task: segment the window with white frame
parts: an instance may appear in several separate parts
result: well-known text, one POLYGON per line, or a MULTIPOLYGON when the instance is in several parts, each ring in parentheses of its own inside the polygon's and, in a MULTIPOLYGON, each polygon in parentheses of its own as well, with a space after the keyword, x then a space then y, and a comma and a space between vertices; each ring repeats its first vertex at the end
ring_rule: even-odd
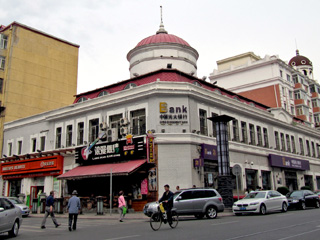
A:
POLYGON ((288 73, 286 76, 287 76, 287 81, 289 81, 290 83, 291 79, 291 77, 288 73))
POLYGON ((0 80, 0 93, 2 93, 3 89, 3 83, 4 81, 1 77, 0 80))
POLYGON ((131 120, 131 133, 134 135, 144 135, 146 132, 146 116, 145 109, 141 109, 133 111, 130 112, 131 120))
POLYGON ((313 141, 311 142, 312 156, 313 157, 317 156, 316 155, 315 149, 315 145, 313 141))
POLYGON ((294 136, 291 136, 291 143, 292 149, 292 153, 296 153, 296 149, 295 140, 294 136))
POLYGON ((280 144, 279 135, 278 131, 275 131, 274 133, 275 137, 275 142, 277 151, 278 150, 280 150, 280 144))
POLYGON ((89 121, 89 142, 93 142, 94 141, 98 138, 99 134, 99 119, 97 118, 95 119, 93 119, 89 121))
POLYGON ((284 134, 282 133, 280 133, 281 145, 281 151, 286 151, 286 148, 284 134))
POLYGON ((304 155, 304 148, 303 139, 301 138, 299 138, 300 152, 301 155, 304 155))
POLYGON ((241 127, 242 141, 244 143, 248 143, 247 134, 247 126, 246 122, 241 121, 241 127))
POLYGON ((255 128, 253 124, 249 124, 249 128, 250 138, 250 143, 251 145, 255 145, 255 128))
POLYGON ((116 130, 118 134, 118 138, 121 138, 120 127, 121 127, 121 123, 120 121, 123 117, 122 112, 121 114, 117 114, 110 116, 109 117, 109 124, 110 128, 115 129, 116 129, 116 130))
POLYGON ((46 137, 47 136, 41 136, 40 139, 40 151, 45 151, 46 137))
POLYGON ((105 96, 109 94, 108 91, 104 90, 105 91, 101 91, 98 96, 99 97, 105 96))
POLYGON ((208 135, 207 126, 207 111, 202 109, 199 109, 199 113, 200 129, 200 134, 202 135, 206 135, 206 136, 208 135))
POLYGON ((12 156, 13 155, 12 150, 13 146, 12 142, 9 142, 8 145, 8 149, 7 154, 8 156, 12 156))
POLYGON ((32 138, 31 141, 31 152, 36 152, 37 148, 37 139, 36 138, 32 138))
POLYGON ((236 119, 232 120, 232 126, 233 134, 233 138, 232 140, 237 142, 241 141, 239 139, 239 130, 238 121, 239 120, 236 119))
POLYGON ((20 155, 22 154, 22 140, 19 140, 17 143, 17 154, 20 155))
POLYGON ((63 128, 60 127, 56 128, 56 143, 55 148, 58 149, 62 147, 62 129, 63 128))
POLYGON ((258 146, 262 146, 262 134, 261 127, 259 126, 255 127, 257 128, 257 144, 258 146))
POLYGON ((290 137, 287 133, 286 135, 286 140, 287 148, 287 152, 291 152, 291 146, 290 137))
POLYGON ((268 132, 267 128, 263 128, 263 133, 264 143, 264 147, 268 148, 269 147, 268 132))
POLYGON ((66 132, 66 147, 68 147, 72 146, 72 140, 73 126, 71 125, 67 125, 66 132))
POLYGON ((136 87, 138 86, 134 83, 130 83, 126 85, 124 89, 124 90, 131 89, 135 87, 136 87))
POLYGON ((310 146, 309 141, 310 140, 306 140, 307 156, 311 156, 310 146))
POLYGON ((5 67, 5 57, 1 56, 0 57, 0 69, 2 69, 2 71, 5 67))
POLYGON ((84 122, 78 122, 77 131, 77 145, 82 145, 84 142, 84 122))
MULTIPOLYGON (((216 126, 217 128, 217 123, 213 121, 212 122, 212 136, 216 138, 217 136, 217 131, 216 126)), ((219 115, 215 113, 213 113, 212 112, 211 117, 216 117, 219 115)))
POLYGON ((8 36, 4 35, 5 34, 0 34, 0 49, 6 49, 7 48, 8 36))

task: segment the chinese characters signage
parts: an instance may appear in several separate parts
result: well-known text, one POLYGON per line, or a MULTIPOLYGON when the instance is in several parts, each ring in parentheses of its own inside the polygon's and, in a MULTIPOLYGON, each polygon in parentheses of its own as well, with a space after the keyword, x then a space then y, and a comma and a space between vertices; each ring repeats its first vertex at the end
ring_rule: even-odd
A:
POLYGON ((271 166, 275 167, 288 168, 302 170, 310 170, 310 166, 309 161, 305 160, 293 159, 293 158, 281 156, 277 155, 269 154, 269 161, 271 166))
POLYGON ((155 163, 154 147, 154 137, 149 135, 147 137, 147 157, 148 163, 155 163))
POLYGON ((168 125, 175 124, 187 124, 188 122, 188 113, 187 106, 183 105, 177 106, 167 106, 169 105, 165 102, 160 102, 159 104, 160 120, 160 124, 163 125, 170 124, 168 125))
POLYGON ((98 164, 119 160, 132 160, 144 158, 146 157, 146 150, 144 142, 144 137, 138 137, 136 138, 131 138, 128 142, 128 139, 115 142, 103 143, 97 144, 92 147, 90 153, 87 158, 83 156, 83 150, 87 147, 80 147, 75 149, 75 157, 76 163, 83 164, 83 165, 98 164))
POLYGON ((218 160, 217 151, 217 146, 213 145, 205 144, 201 144, 201 158, 208 160, 218 160))

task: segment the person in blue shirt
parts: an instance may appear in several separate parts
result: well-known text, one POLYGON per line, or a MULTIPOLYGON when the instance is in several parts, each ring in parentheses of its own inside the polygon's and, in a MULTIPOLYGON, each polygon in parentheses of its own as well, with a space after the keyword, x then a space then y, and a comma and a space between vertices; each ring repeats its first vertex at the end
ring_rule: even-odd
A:
POLYGON ((173 196, 174 196, 173 192, 170 191, 170 188, 168 184, 164 185, 164 187, 165 191, 162 196, 159 200, 159 203, 163 202, 163 206, 166 211, 167 215, 168 221, 170 224, 172 221, 172 216, 171 211, 173 207, 173 196))
POLYGON ((55 217, 54 212, 54 191, 51 191, 49 196, 48 196, 46 200, 45 215, 42 222, 41 227, 42 229, 46 228, 45 226, 46 220, 49 215, 51 216, 52 220, 55 225, 56 228, 60 226, 61 224, 58 223, 55 217))
POLYGON ((77 221, 78 215, 80 212, 81 207, 80 203, 80 199, 77 196, 78 194, 76 190, 75 189, 72 193, 72 197, 69 199, 67 209, 69 213, 69 231, 76 230, 77 221), (73 225, 72 225, 72 221, 73 221, 73 225), (72 227, 71 229, 71 225, 72 227))

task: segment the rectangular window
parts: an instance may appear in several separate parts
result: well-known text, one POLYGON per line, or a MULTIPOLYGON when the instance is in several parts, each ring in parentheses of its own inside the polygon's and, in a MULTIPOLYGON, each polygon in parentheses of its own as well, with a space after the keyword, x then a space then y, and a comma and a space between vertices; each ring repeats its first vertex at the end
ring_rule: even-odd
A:
POLYGON ((144 135, 146 132, 146 116, 145 109, 138 109, 140 110, 132 111, 130 115, 131 115, 131 133, 134 135, 144 135))
POLYGON ((291 76, 287 74, 286 77, 287 75, 287 81, 289 81, 290 83, 291 79, 291 76))
POLYGON ((77 145, 83 145, 84 141, 84 122, 80 122, 78 123, 77 134, 77 145))
POLYGON ((293 99, 293 92, 289 90, 289 95, 290 99, 293 99))
POLYGON ((291 152, 291 146, 290 137, 287 133, 286 137, 287 151, 290 152, 291 152))
POLYGON ((294 136, 291 136, 291 141, 292 149, 292 153, 296 153, 296 149, 295 140, 294 136))
POLYGON ((5 57, 1 56, 0 57, 0 69, 4 69, 5 67, 5 57))
POLYGON ((0 49, 6 49, 7 47, 8 36, 4 35, 5 34, 0 34, 0 49))
POLYGON ((295 92, 294 96, 295 94, 295 99, 301 99, 301 95, 299 91, 297 92, 295 92))
POLYGON ((244 143, 248 143, 247 136, 247 127, 246 122, 241 122, 241 127, 242 141, 244 143))
POLYGON ((116 129, 116 130, 118 134, 117 134, 118 136, 117 137, 118 139, 121 138, 120 127, 121 129, 121 121, 119 121, 123 118, 122 116, 124 115, 120 114, 115 114, 117 115, 113 115, 109 117, 110 128, 115 129, 116 129))
POLYGON ((199 113, 200 127, 200 134, 203 135, 207 136, 208 135, 207 128, 207 111, 203 110, 204 109, 199 109, 199 113))
POLYGON ((280 70, 280 77, 283 77, 283 72, 284 71, 280 70))
POLYGON ((62 133, 62 128, 60 127, 56 129, 56 147, 55 145, 56 149, 62 148, 61 147, 62 133))
POLYGON ((297 116, 303 115, 303 109, 300 107, 296 107, 296 112, 297 116))
POLYGON ((292 77, 293 79, 293 81, 295 84, 298 83, 298 79, 296 75, 292 77))
POLYGON ((282 133, 280 133, 281 141, 281 151, 286 151, 286 148, 284 134, 282 133))
POLYGON ((239 139, 239 133, 238 120, 235 119, 233 120, 232 121, 233 137, 233 138, 232 140, 237 142, 241 141, 239 139))
POLYGON ((264 147, 268 148, 269 146, 268 136, 268 132, 267 128, 263 128, 264 143, 264 147))
POLYGON ((66 131, 66 147, 68 147, 72 146, 72 133, 73 129, 72 131, 73 126, 72 125, 68 125, 66 131))
POLYGON ((259 126, 257 126, 257 139, 258 143, 257 144, 258 146, 262 146, 262 136, 261 127, 259 126))
POLYGON ((276 149, 279 150, 280 150, 280 143, 279 138, 279 134, 276 130, 274 133, 275 135, 275 139, 276 149))
POLYGON ((31 151, 34 152, 36 152, 37 148, 37 142, 36 138, 32 138, 31 143, 32 143, 32 147, 31 151))
POLYGON ((317 157, 320 158, 320 144, 316 143, 317 153, 317 157))
POLYGON ((315 148, 315 146, 314 142, 311 142, 312 156, 312 157, 316 157, 315 148))
POLYGON ((90 143, 94 141, 98 138, 99 132, 99 119, 97 118, 98 119, 93 119, 89 121, 89 141, 90 143))
POLYGON ((304 155, 304 147, 302 138, 299 138, 300 152, 301 155, 304 155))
POLYGON ((45 136, 41 136, 40 139, 40 151, 45 151, 45 149, 46 137, 45 136))
MULTIPOLYGON (((215 137, 217 137, 217 133, 216 124, 215 122, 212 122, 212 126, 213 134, 212 132, 213 137, 217 138, 215 137)), ((212 117, 216 117, 219 115, 215 113, 212 113, 211 115, 212 117)))
POLYGON ((250 143, 251 145, 255 145, 256 144, 255 141, 255 128, 253 124, 249 124, 250 138, 250 143))
POLYGON ((309 142, 307 139, 306 141, 307 155, 307 156, 311 156, 311 154, 309 142))
POLYGON ((8 156, 12 156, 12 142, 11 142, 9 143, 8 144, 8 156))
POLYGON ((3 89, 3 80, 4 79, 0 78, 0 93, 2 93, 3 89))
POLYGON ((20 155, 22 154, 22 141, 18 141, 18 145, 17 154, 20 155))

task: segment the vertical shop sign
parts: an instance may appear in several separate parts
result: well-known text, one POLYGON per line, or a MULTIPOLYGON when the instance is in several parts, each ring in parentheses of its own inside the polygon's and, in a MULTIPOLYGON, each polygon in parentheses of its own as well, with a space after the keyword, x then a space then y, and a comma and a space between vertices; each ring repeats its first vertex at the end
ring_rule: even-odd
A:
POLYGON ((148 163, 155 163, 154 148, 154 137, 150 134, 148 134, 147 137, 147 159, 148 163))
POLYGON ((141 186, 141 194, 146 194, 144 195, 148 194, 148 179, 147 178, 143 180, 142 179, 141 186))

